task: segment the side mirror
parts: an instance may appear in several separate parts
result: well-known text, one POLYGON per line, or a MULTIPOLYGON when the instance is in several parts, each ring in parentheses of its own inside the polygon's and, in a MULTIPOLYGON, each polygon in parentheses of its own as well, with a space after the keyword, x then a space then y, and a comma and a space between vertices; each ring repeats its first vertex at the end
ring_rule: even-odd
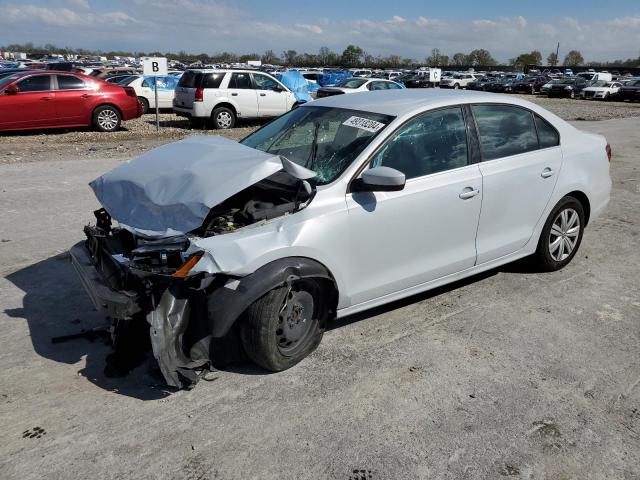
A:
POLYGON ((361 177, 353 181, 352 186, 352 191, 357 192, 394 191, 400 191, 404 189, 406 181, 404 173, 390 167, 378 166, 364 171, 361 177))
POLYGON ((4 92, 9 95, 14 95, 18 93, 19 93, 20 90, 18 85, 12 84, 5 89, 4 92))
POLYGON ((277 92, 281 92, 285 91, 285 89, 279 85, 276 84, 275 88, 274 86, 274 91, 277 92))

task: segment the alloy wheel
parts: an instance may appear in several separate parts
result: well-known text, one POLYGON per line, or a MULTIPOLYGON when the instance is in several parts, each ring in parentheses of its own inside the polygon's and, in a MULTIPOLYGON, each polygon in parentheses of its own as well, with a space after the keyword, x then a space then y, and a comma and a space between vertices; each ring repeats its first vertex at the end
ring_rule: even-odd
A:
POLYGON ((572 208, 566 208, 558 213, 554 220, 550 231, 548 244, 549 252, 554 261, 561 262, 568 258, 574 250, 577 244, 581 228, 579 214, 572 208))
POLYGON ((105 110, 100 111, 97 117, 97 121, 100 127, 106 130, 113 130, 117 126, 118 122, 118 116, 116 112, 112 110, 108 109, 103 109, 105 110))
POLYGON ((230 127, 232 123, 232 119, 231 115, 227 112, 221 112, 217 114, 216 120, 219 127, 224 128, 228 128, 230 127))

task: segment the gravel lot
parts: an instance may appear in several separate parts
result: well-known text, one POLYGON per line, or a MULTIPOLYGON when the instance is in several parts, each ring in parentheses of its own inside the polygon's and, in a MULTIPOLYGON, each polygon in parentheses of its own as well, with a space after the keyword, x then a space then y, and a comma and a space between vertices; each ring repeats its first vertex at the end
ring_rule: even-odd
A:
MULTIPOLYGON (((0 163, 30 162, 45 159, 73 160, 83 158, 96 158, 130 156, 135 156, 154 146, 180 139, 190 135, 222 135, 235 139, 241 139, 265 122, 242 122, 238 128, 226 131, 191 129, 187 120, 172 113, 162 112, 160 116, 160 131, 156 133, 155 114, 147 114, 140 118, 123 123, 123 130, 109 134, 83 129, 52 131, 38 131, 19 133, 0 133, 0 163)), ((640 117, 640 103, 589 101, 554 98, 550 99, 537 95, 515 95, 527 100, 534 101, 566 120, 601 120, 619 118, 640 117)))
MULTIPOLYGON (((127 124, 128 131, 110 135, 82 132, 2 136, 0 169, 0 323, 3 327, 0 343, 0 476, 1 480, 78 479, 339 479, 343 480, 424 479, 637 480, 640 476, 640 167, 640 117, 573 123, 580 128, 606 135, 614 149, 612 202, 605 215, 588 226, 579 253, 567 269, 549 274, 528 274, 515 264, 338 322, 312 356, 288 371, 272 375, 244 363, 216 374, 212 382, 202 382, 192 391, 169 392, 158 386, 151 360, 124 379, 108 379, 101 374, 109 346, 84 340, 52 344, 51 338, 104 324, 92 307, 63 252, 82 237, 82 228, 97 204, 86 182, 145 148, 192 133, 178 128, 156 137, 146 118, 127 124)), ((612 109, 614 118, 623 114, 608 104, 553 100, 566 119, 612 109)), ((240 137, 256 126, 230 132, 240 137)))

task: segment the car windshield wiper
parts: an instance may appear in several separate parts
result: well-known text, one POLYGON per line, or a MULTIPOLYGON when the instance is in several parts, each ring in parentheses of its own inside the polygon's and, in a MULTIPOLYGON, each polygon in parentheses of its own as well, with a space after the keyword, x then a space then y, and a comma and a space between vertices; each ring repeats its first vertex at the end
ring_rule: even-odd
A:
POLYGON ((314 166, 316 158, 318 146, 317 143, 318 138, 318 134, 320 127, 320 122, 315 122, 313 140, 310 153, 306 163, 305 162, 305 167, 310 170, 314 170, 314 166))

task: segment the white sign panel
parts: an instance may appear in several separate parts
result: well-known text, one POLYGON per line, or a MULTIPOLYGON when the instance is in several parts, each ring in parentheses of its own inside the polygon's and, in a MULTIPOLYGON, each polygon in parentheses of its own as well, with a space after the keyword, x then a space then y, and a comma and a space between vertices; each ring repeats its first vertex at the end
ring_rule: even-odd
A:
POLYGON ((353 127, 371 132, 376 132, 385 126, 385 124, 365 118, 354 116, 349 117, 342 125, 353 127))
POLYGON ((145 57, 142 59, 143 67, 143 74, 146 76, 167 76, 167 59, 163 57, 145 57))

